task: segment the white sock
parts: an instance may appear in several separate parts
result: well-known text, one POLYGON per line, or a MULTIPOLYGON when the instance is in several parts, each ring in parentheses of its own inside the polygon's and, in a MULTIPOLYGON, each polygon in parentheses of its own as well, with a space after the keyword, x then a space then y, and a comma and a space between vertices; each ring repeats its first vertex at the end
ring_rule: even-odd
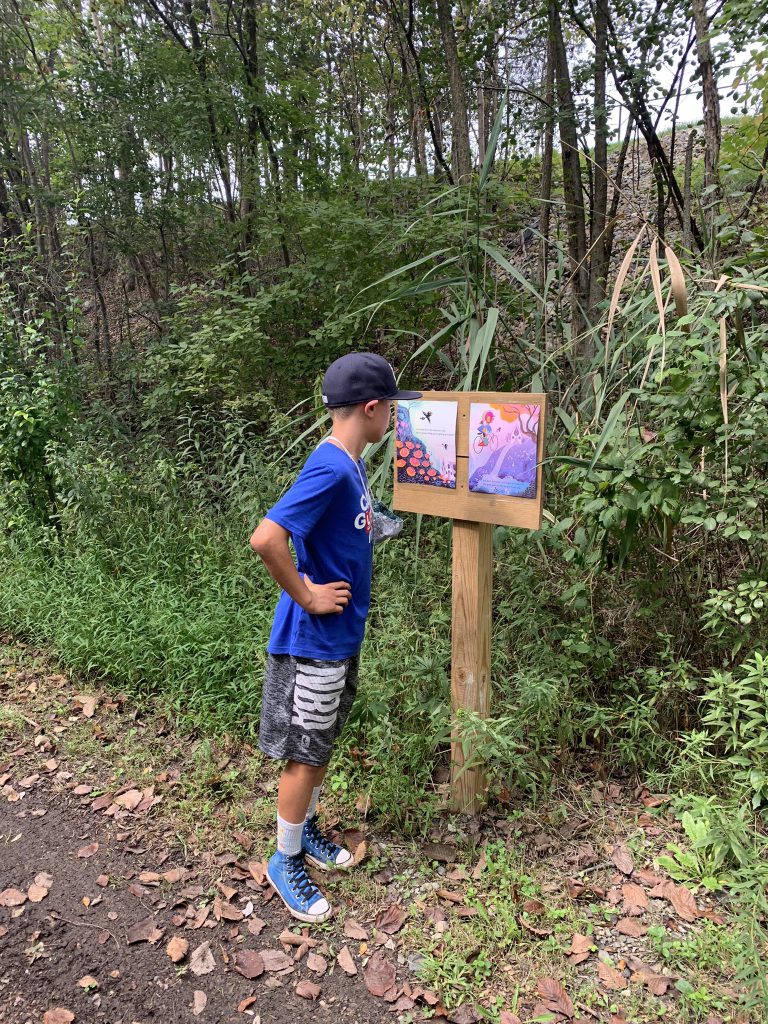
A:
POLYGON ((277 847, 279 852, 287 856, 294 856, 300 853, 302 848, 302 836, 304 821, 297 824, 291 823, 281 818, 279 814, 277 816, 277 847))
POLYGON ((306 815, 306 820, 308 820, 314 816, 317 810, 318 803, 322 785, 313 788, 312 793, 306 815))

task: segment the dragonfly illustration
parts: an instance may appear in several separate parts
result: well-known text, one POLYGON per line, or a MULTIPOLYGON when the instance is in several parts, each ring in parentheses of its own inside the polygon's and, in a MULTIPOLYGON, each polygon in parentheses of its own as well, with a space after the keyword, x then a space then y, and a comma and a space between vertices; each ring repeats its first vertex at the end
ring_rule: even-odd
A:
POLYGON ((432 411, 424 410, 421 414, 421 418, 427 421, 427 423, 431 423, 432 411))

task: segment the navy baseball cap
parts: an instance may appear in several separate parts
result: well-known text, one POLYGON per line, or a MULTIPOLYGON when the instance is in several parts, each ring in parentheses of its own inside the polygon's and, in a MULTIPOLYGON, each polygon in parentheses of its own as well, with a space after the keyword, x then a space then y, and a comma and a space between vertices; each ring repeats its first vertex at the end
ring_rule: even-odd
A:
POLYGON ((322 394, 323 404, 329 408, 334 408, 362 403, 375 400, 417 399, 421 397, 421 392, 398 390, 395 374, 391 365, 381 356, 368 352, 347 354, 334 361, 328 368, 323 379, 322 394))

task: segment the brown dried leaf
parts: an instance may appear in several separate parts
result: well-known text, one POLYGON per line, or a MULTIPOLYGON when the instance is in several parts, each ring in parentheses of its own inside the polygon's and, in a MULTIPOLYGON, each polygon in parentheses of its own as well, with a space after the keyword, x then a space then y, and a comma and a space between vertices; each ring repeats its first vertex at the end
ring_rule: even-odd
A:
POLYGON ((379 913, 375 920, 375 927, 380 931, 390 935, 395 934, 403 925, 407 916, 407 912, 403 908, 396 904, 392 904, 379 913))
POLYGON ((0 907, 15 907, 22 906, 27 900, 27 895, 19 890, 14 888, 9 888, 0 892, 0 907))
POLYGON ((130 811, 135 810, 141 802, 143 797, 142 791, 137 789, 129 789, 128 791, 116 797, 114 803, 121 807, 130 811))
POLYGON ((264 885, 266 881, 266 872, 267 864, 265 860, 257 861, 253 860, 248 862, 247 867, 256 883, 259 885, 264 885))
POLYGON ((648 897, 642 887, 634 883, 625 883, 622 887, 622 893, 624 900, 623 910, 626 916, 640 916, 648 907, 648 897))
POLYGON ((625 989, 628 985, 628 981, 613 967, 599 960, 598 965, 598 974, 600 981, 605 988, 614 991, 619 991, 625 989))
POLYGON ((499 1024, 522 1024, 520 1017, 516 1014, 506 1010, 501 1010, 499 1017, 499 1024))
POLYGON ((611 858, 614 865, 624 874, 628 876, 632 874, 634 867, 633 859, 629 850, 624 843, 615 844, 611 858))
POLYGON ((262 958, 265 970, 269 972, 277 972, 293 966, 293 960, 281 950, 262 950, 260 954, 262 958))
POLYGON ((538 980, 536 990, 549 1010, 560 1013, 569 1018, 573 1018, 574 1012, 573 1003, 560 982, 550 977, 545 977, 538 980))
POLYGON ((367 941, 369 937, 367 931, 356 921, 352 919, 347 919, 345 922, 343 931, 345 936, 360 941, 367 941))
POLYGON ((156 928, 155 917, 150 917, 135 924, 128 930, 127 937, 128 944, 140 942, 156 943, 163 935, 164 929, 156 928))
POLYGON ((372 995, 381 997, 395 984, 396 976, 396 969, 393 963, 384 957, 382 953, 378 950, 369 960, 364 969, 363 974, 366 986, 372 995))
POLYGON ((426 843, 420 848, 423 855, 427 860, 440 862, 448 864, 455 862, 457 858, 457 852, 455 847, 440 843, 426 843))
POLYGON ((343 946, 336 958, 339 965, 348 975, 353 976, 357 975, 357 968, 354 962, 351 954, 347 946, 343 946))
POLYGON ((195 990, 193 994, 193 1002, 192 1011, 195 1016, 198 1016, 205 1010, 208 999, 206 993, 200 990, 195 990))
POLYGON ((259 997, 257 996, 250 996, 243 1000, 238 1004, 238 1011, 242 1013, 248 1009, 256 1002, 259 997))
POLYGON ((50 890, 53 885, 53 878, 48 872, 41 872, 35 876, 34 883, 37 886, 50 890))
POLYGON ((74 1013, 64 1008, 55 1008, 45 1012, 43 1019, 43 1024, 71 1024, 75 1019, 74 1013))
POLYGON ((297 984, 295 991, 300 998, 315 1000, 321 995, 321 986, 307 980, 302 980, 297 984))
POLYGON ((99 983, 97 979, 90 975, 86 975, 78 980, 77 985, 86 990, 91 989, 95 989, 99 987, 99 983))
POLYGON ((184 867, 177 868, 174 868, 162 873, 162 878, 167 882, 173 884, 182 880, 186 877, 187 871, 184 867))
POLYGON ((328 961, 322 956, 310 951, 307 960, 307 968, 322 977, 326 972, 328 965, 328 961))
POLYGON ((572 964, 578 964, 589 958, 593 943, 590 938, 579 933, 574 933, 572 937, 571 944, 567 954, 569 959, 572 964))
POLYGON ((614 926, 615 930, 621 934, 636 938, 640 938, 647 933, 647 927, 643 926, 636 918, 621 918, 614 926))
POLYGON ((185 957, 189 948, 189 942, 185 939, 175 935, 169 942, 166 947, 166 953, 173 963, 177 963, 185 957))
POLYGON ((30 902, 33 903, 40 903, 48 894, 49 889, 35 884, 32 884, 29 888, 27 895, 30 902))
POLYGON ((481 1016, 474 1005, 468 1004, 467 1003, 450 1012, 447 1019, 452 1024, 476 1024, 481 1020, 481 1016))
POLYGON ((666 897, 672 905, 678 917, 687 922, 694 922, 699 916, 699 911, 693 894, 688 888, 683 885, 677 885, 671 882, 666 882, 666 897))
POLYGON ((215 969, 216 963, 210 947, 210 942, 206 941, 197 947, 190 956, 189 965, 191 972, 197 976, 204 975, 210 973, 215 969))
POLYGON ((235 970, 248 979, 252 980, 260 976, 265 971, 265 965, 262 957, 260 953, 254 950, 240 950, 236 953, 235 970))
POLYGON ((95 841, 79 849, 77 853, 78 858, 86 859, 94 855, 99 850, 99 843, 95 841))

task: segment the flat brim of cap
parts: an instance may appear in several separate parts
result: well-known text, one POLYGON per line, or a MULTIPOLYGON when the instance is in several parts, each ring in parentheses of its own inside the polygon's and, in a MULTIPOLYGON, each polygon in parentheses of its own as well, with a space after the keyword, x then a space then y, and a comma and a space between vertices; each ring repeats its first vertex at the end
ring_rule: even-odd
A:
POLYGON ((397 391, 394 395, 390 396, 390 400, 413 400, 422 398, 422 393, 413 391, 397 391))

